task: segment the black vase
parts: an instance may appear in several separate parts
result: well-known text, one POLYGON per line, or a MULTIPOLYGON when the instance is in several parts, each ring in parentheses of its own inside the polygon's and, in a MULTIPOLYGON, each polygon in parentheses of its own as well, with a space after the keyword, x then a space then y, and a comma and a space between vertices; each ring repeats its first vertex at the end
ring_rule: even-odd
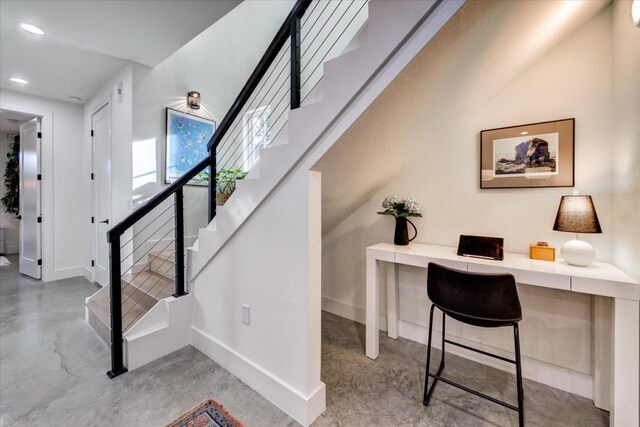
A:
POLYGON ((413 240, 417 237, 417 230, 415 226, 408 218, 404 217, 396 217, 396 222, 394 240, 394 245, 407 245, 413 240), (408 234, 408 228, 407 223, 411 224, 414 231, 414 235, 410 240, 408 234))

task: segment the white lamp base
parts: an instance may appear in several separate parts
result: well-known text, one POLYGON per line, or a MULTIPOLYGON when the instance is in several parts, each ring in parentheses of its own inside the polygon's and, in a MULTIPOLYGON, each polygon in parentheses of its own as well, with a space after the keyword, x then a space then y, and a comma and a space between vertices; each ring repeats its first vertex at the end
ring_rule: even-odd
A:
POLYGON ((569 264, 577 266, 588 266, 595 260, 596 254, 595 250, 591 244, 581 240, 573 240, 565 242, 561 248, 561 255, 565 261, 569 264))

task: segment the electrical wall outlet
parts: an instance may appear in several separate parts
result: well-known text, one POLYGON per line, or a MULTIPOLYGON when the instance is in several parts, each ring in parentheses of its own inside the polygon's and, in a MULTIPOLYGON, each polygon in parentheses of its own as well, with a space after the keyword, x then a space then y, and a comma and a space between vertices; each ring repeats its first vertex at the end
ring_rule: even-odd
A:
POLYGON ((250 325, 250 306, 246 304, 242 304, 242 323, 247 324, 245 325, 250 325))

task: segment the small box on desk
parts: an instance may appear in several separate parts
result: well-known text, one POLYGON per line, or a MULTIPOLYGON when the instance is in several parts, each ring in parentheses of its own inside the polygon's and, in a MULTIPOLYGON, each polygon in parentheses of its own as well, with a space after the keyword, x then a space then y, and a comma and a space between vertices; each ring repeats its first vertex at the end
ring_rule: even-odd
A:
POLYGON ((530 244, 530 259, 549 261, 555 262, 555 247, 543 246, 534 244, 530 244))

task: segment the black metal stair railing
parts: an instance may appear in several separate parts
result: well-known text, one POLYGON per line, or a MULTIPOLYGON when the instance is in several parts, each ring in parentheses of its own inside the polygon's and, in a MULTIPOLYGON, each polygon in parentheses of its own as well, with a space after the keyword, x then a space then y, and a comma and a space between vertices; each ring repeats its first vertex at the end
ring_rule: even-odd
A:
POLYGON ((326 60, 341 52, 359 27, 353 22, 362 23, 366 17, 367 0, 315 1, 308 9, 302 19, 293 21, 291 31, 291 42, 285 41, 259 84, 237 113, 226 133, 220 134, 216 144, 216 164, 219 169, 241 169, 248 173, 256 162, 262 151, 287 133, 288 123, 288 112, 305 103, 311 96, 323 77, 321 66, 326 60))
POLYGON ((364 22, 367 0, 319 1, 305 0, 297 0, 292 9, 208 143, 209 154, 192 169, 153 197, 110 230, 107 236, 110 248, 111 370, 106 373, 111 379, 126 372, 123 355, 123 333, 143 315, 138 305, 148 297, 161 297, 166 295, 168 282, 157 275, 146 271, 155 259, 154 268, 160 268, 161 276, 173 275, 175 279, 174 297, 186 295, 185 279, 184 186, 192 179, 204 171, 209 172, 208 199, 208 220, 212 220, 216 213, 216 170, 238 168, 248 172, 260 156, 260 151, 267 147, 287 129, 289 111, 297 108, 309 98, 322 78, 322 65, 324 61, 336 55, 357 30, 353 22, 364 22))
POLYGON ((171 282, 164 279, 173 276, 174 281, 173 296, 178 297, 186 295, 185 278, 185 267, 183 187, 210 165, 208 156, 188 172, 164 189, 107 232, 110 252, 111 368, 107 373, 111 379, 127 371, 123 356, 123 333, 145 313, 140 304, 144 298, 159 298, 168 296, 167 292, 171 282), (152 265, 153 261, 147 259, 152 256, 159 259, 159 263, 152 265), (156 270, 156 274, 147 272, 147 268, 156 270))

